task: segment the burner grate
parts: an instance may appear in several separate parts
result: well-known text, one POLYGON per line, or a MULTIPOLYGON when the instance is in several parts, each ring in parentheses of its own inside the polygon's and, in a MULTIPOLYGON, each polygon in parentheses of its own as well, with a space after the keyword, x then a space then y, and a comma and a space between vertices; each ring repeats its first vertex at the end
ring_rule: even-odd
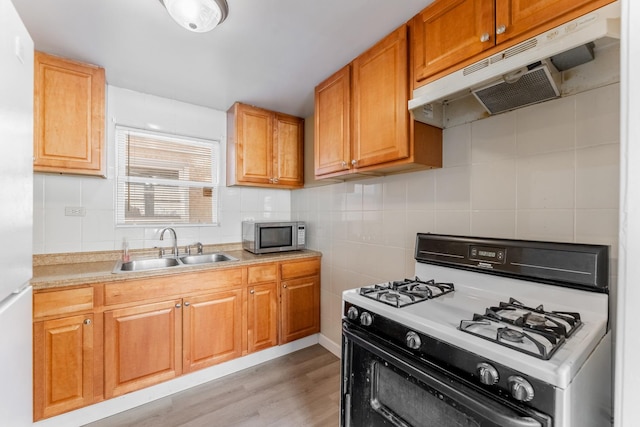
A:
POLYGON ((453 283, 437 282, 433 279, 425 281, 416 277, 413 279, 406 279, 399 281, 392 281, 382 284, 377 284, 373 286, 360 288, 359 293, 364 296, 398 308, 441 296, 454 291, 454 287, 453 283))
POLYGON ((542 305, 535 308, 529 307, 511 297, 508 303, 500 302, 498 306, 489 307, 485 310, 485 314, 474 314, 472 320, 461 320, 459 328, 460 330, 513 349, 546 360, 552 357, 556 350, 562 346, 567 338, 582 326, 579 313, 570 312, 546 311, 542 305))

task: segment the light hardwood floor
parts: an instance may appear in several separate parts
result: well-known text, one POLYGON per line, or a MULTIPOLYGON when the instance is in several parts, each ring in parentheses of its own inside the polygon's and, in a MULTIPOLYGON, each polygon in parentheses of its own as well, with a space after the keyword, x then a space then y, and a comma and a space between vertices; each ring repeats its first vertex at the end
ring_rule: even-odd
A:
POLYGON ((230 375, 90 424, 86 427, 224 427, 235 426, 258 427, 268 426, 289 427, 334 427, 339 425, 340 376, 340 363, 338 358, 318 344, 230 375))

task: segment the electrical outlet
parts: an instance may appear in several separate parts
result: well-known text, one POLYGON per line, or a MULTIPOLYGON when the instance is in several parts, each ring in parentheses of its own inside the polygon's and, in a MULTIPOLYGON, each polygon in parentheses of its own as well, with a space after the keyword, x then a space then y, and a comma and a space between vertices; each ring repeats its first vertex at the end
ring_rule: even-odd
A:
POLYGON ((84 207, 65 207, 65 216, 78 216, 83 217, 86 215, 86 211, 84 207))

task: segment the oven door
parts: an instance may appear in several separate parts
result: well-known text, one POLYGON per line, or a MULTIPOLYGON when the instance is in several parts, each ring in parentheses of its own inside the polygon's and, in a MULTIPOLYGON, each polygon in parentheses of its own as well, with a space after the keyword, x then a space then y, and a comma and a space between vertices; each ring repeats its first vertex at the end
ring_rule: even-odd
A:
POLYGON ((390 346, 354 325, 343 322, 343 347, 341 427, 382 426, 415 427, 441 427, 445 426, 466 427, 551 427, 550 417, 527 408, 523 408, 484 392, 436 366, 390 346))

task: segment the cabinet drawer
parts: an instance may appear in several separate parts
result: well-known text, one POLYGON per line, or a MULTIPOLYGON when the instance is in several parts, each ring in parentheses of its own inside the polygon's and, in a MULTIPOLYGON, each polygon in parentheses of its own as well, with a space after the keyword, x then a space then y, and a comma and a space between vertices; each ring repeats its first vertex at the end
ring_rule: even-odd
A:
POLYGON ((313 276, 320 274, 320 259, 314 259, 310 260, 297 262, 283 263, 281 265, 281 279, 284 280, 295 278, 313 276))
POLYGON ((111 305, 146 300, 171 297, 178 297, 187 293, 196 293, 229 288, 242 285, 242 268, 206 271, 194 273, 186 273, 136 280, 132 280, 108 284, 105 287, 105 305, 111 305))
POLYGON ((92 287, 85 287, 83 288, 69 289, 35 293, 33 297, 33 314, 34 318, 69 314, 93 309, 94 305, 94 291, 92 287))
POLYGON ((270 264, 268 265, 253 266, 248 268, 248 284, 251 285, 256 283, 276 281, 277 277, 277 264, 270 264))
POLYGON ((187 294, 223 290, 228 290, 235 287, 239 287, 243 285, 242 277, 243 269, 239 268, 226 269, 207 271, 200 273, 196 273, 188 275, 180 276, 183 279, 182 286, 183 293, 187 294))

